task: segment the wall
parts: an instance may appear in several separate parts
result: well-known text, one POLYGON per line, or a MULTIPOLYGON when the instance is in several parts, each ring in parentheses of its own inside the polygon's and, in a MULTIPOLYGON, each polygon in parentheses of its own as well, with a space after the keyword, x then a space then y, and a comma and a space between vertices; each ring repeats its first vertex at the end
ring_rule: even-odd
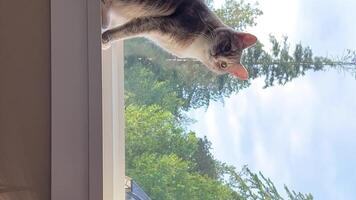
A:
POLYGON ((22 0, 10 1, 0 0, 0 7, 0 200, 11 200, 46 200, 50 199, 50 188, 51 184, 50 171, 51 158, 50 143, 51 139, 50 132, 51 115, 50 110, 51 94, 50 88, 51 84, 50 79, 50 0, 22 0))

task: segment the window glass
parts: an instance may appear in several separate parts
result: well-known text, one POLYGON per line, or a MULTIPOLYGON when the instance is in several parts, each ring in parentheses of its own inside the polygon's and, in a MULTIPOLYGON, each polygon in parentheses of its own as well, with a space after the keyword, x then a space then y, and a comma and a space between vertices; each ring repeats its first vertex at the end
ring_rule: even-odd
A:
POLYGON ((210 8, 228 25, 236 30, 250 32, 258 37, 258 44, 244 52, 242 62, 248 69, 250 76, 247 81, 241 81, 229 75, 217 75, 209 71, 197 60, 176 58, 148 40, 141 38, 125 40, 125 106, 126 128, 126 174, 152 199, 175 199, 179 200, 198 199, 299 199, 353 199, 356 162, 354 154, 356 126, 356 53, 356 31, 354 25, 356 1, 346 0, 336 1, 278 0, 250 1, 221 0, 207 1, 210 8))

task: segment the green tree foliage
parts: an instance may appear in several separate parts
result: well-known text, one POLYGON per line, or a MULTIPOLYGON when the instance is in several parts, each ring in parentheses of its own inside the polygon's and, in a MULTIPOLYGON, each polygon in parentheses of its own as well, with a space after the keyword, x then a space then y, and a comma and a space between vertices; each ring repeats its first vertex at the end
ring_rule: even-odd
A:
POLYGON ((181 123, 177 121, 174 115, 168 111, 156 105, 148 106, 131 106, 126 107, 126 151, 127 159, 126 164, 128 168, 132 167, 132 161, 138 156, 145 154, 176 155, 185 160, 196 164, 191 168, 199 174, 208 176, 215 179, 217 178, 217 167, 215 164, 215 160, 210 152, 211 144, 206 138, 197 138, 194 132, 190 132, 186 133, 181 123))
POLYGON ((213 8, 215 12, 225 24, 236 30, 243 30, 250 26, 255 26, 257 17, 263 14, 263 12, 257 8, 258 4, 259 3, 252 4, 244 2, 246 1, 226 0, 222 7, 217 9, 213 8))
POLYGON ((210 178, 206 169, 215 168, 215 161, 207 148, 202 150, 206 141, 196 137, 195 133, 189 132, 187 134, 171 113, 157 106, 142 107, 136 106, 128 106, 126 110, 126 162, 127 174, 135 179, 150 195, 154 199, 203 199, 229 199, 227 195, 230 195, 235 192, 229 187, 218 180, 216 174, 210 178), (201 163, 200 160, 206 160, 204 152, 210 157, 210 162, 201 163), (206 168, 200 164, 207 164, 206 168))
POLYGON ((128 59, 131 64, 126 67, 125 72, 125 97, 126 105, 150 105, 157 104, 162 107, 174 113, 177 113, 179 109, 183 104, 183 100, 179 98, 174 86, 170 82, 170 80, 158 79, 157 74, 164 76, 163 69, 158 66, 156 66, 152 63, 145 60, 135 60, 131 63, 128 57, 128 59), (160 72, 154 71, 159 70, 160 72))
POLYGON ((134 161, 134 168, 127 172, 138 181, 149 194, 152 199, 159 200, 177 200, 181 199, 200 200, 226 200, 231 199, 232 193, 234 193, 228 186, 220 183, 219 181, 206 177, 194 172, 190 172, 192 164, 183 160, 174 154, 170 155, 153 155, 155 154, 147 155, 145 154, 134 161))
POLYGON ((218 165, 211 152, 210 153, 211 147, 211 143, 207 138, 206 136, 202 138, 198 138, 197 146, 196 151, 195 151, 193 156, 193 160, 196 164, 195 169, 198 172, 203 175, 206 175, 211 178, 215 179, 219 178, 218 169, 218 165))
POLYGON ((144 153, 149 154, 154 154, 169 155, 174 154, 186 160, 192 160, 193 155, 194 155, 198 144, 198 140, 193 133, 185 134, 183 129, 175 119, 172 113, 157 106, 141 107, 143 106, 128 106, 125 111, 126 125, 126 151, 127 159, 126 163, 128 168, 130 168, 133 160, 144 153))
POLYGON ((313 200, 313 195, 309 194, 296 193, 295 191, 290 191, 288 187, 284 186, 285 191, 287 195, 287 198, 285 198, 280 194, 272 181, 268 178, 266 178, 260 171, 258 174, 254 173, 246 166, 245 166, 238 172, 234 166, 230 166, 224 163, 220 163, 220 176, 223 176, 226 184, 230 186, 235 191, 237 191, 241 199, 252 200, 282 200, 286 199, 291 200, 313 200))
POLYGON ((356 51, 347 50, 341 58, 332 58, 318 56, 314 56, 311 47, 305 47, 300 43, 294 46, 292 51, 286 36, 282 41, 278 41, 274 36, 270 36, 270 41, 272 45, 271 53, 266 52, 263 48, 263 44, 259 43, 252 48, 248 49, 243 59, 243 63, 249 67, 250 79, 254 79, 260 77, 265 77, 265 88, 270 87, 276 84, 283 85, 298 77, 305 75, 307 71, 324 71, 328 69, 334 69, 352 74, 356 77, 356 51))
MULTIPOLYGON (((186 199, 207 200, 229 200, 248 199, 260 200, 273 199, 280 200, 284 199, 278 192, 271 180, 264 177, 262 173, 254 174, 245 166, 240 172, 234 167, 218 161, 211 154, 211 144, 205 137, 203 139, 196 137, 195 133, 186 131, 170 112, 158 106, 131 106, 126 107, 126 163, 127 175, 135 179, 143 188, 148 193, 152 199, 163 200, 171 199, 174 200, 186 199)), ((288 195, 288 200, 311 200, 313 196, 292 192, 286 187, 286 195, 288 195)))

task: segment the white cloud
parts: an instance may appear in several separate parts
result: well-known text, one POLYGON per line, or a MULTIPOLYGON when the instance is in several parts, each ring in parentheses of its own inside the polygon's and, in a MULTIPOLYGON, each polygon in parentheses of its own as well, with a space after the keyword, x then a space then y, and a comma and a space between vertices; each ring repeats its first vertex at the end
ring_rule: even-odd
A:
MULTIPOLYGON (((272 34, 280 38, 281 37, 287 35, 291 41, 296 41, 295 35, 296 31, 296 24, 298 20, 299 4, 299 0, 266 0, 262 1, 259 1, 259 8, 263 11, 263 15, 256 20, 258 25, 247 30, 255 34, 264 45, 269 45, 269 34, 272 34)), ((256 2, 253 0, 248 0, 251 2, 256 2)))

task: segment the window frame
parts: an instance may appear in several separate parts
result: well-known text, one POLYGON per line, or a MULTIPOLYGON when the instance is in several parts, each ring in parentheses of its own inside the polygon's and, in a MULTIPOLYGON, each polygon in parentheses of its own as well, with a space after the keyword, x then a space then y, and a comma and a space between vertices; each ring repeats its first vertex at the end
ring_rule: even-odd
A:
POLYGON ((51 200, 71 199, 80 200, 98 200, 102 199, 109 200, 124 200, 125 196, 124 185, 125 162, 124 151, 124 130, 123 59, 123 44, 118 44, 113 48, 102 54, 101 45, 101 18, 100 1, 96 0, 51 0, 51 141, 51 200), (105 57, 103 61, 109 64, 102 66, 102 55, 105 57))

